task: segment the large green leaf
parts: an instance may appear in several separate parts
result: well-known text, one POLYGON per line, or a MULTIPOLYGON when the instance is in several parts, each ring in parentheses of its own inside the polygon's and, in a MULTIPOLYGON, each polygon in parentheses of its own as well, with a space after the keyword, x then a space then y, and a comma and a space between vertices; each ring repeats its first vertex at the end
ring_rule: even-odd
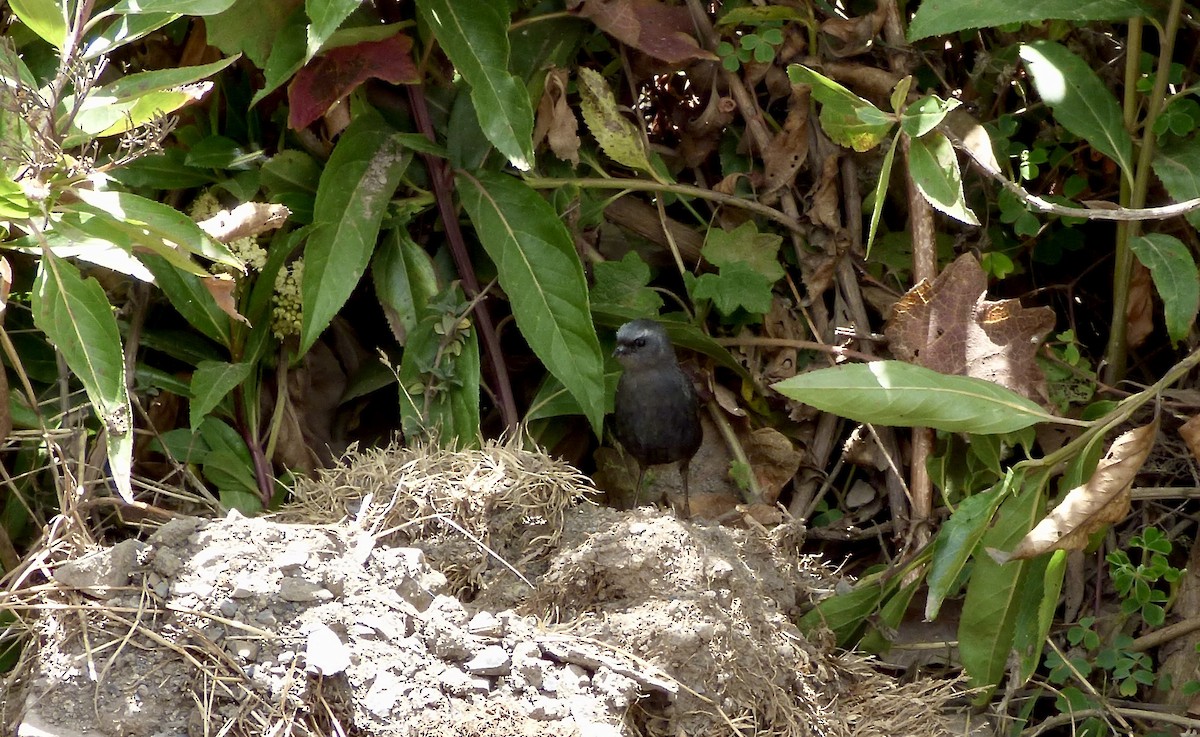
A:
POLYGON ((1130 247, 1140 262, 1150 270, 1155 287, 1164 305, 1165 320, 1169 337, 1176 343, 1186 338, 1200 310, 1200 279, 1190 248, 1176 237, 1160 233, 1150 233, 1130 240, 1130 247))
POLYGON ((807 372, 773 385, 782 394, 820 409, 861 422, 898 426, 926 426, 945 431, 981 434, 1006 433, 1056 418, 1031 401, 997 384, 976 378, 946 375, 918 366, 897 361, 878 361, 869 363, 853 364, 807 372))
POLYGON ((302 326, 300 354, 308 350, 347 300, 365 271, 375 247, 381 221, 401 177, 411 158, 394 135, 394 130, 375 113, 361 115, 343 132, 322 173, 314 208, 315 229, 305 247, 305 263, 302 290, 302 326))
POLYGON ((407 335, 414 329, 427 304, 438 293, 438 281, 433 261, 427 253, 412 240, 404 226, 398 223, 391 227, 381 242, 374 256, 371 271, 376 293, 394 334, 401 345, 405 344, 407 335))
POLYGON ((1133 170, 1132 141, 1124 126, 1121 108, 1113 94, 1086 62, 1061 45, 1050 41, 1036 41, 1021 45, 1019 52, 1033 80, 1038 93, 1052 110, 1056 120, 1072 133, 1086 141, 1118 164, 1126 177, 1131 179, 1133 170))
POLYGON ((94 278, 83 279, 76 267, 46 251, 39 262, 38 274, 34 284, 31 304, 34 323, 56 347, 74 376, 82 383, 97 415, 104 425, 110 469, 115 487, 127 502, 133 502, 131 485, 132 433, 132 413, 126 386, 123 349, 116 320, 103 288, 94 278))
POLYGON ((213 15, 224 11, 234 4, 235 0, 122 0, 113 8, 113 12, 126 14, 171 12, 183 15, 202 16, 213 15))
MULTIPOLYGON (((1021 604, 1023 586, 1029 584, 1027 573, 1031 563, 1026 560, 999 564, 986 554, 977 554, 968 585, 958 629, 959 649, 963 664, 973 687, 994 687, 1003 675, 1013 647, 1021 604)), ((980 547, 1010 550, 1032 527, 1042 507, 1042 495, 1037 487, 1027 486, 1001 504, 997 523, 984 534, 980 547)))
POLYGON ((84 48, 83 58, 87 60, 94 59, 111 52, 122 46, 142 38, 181 17, 179 13, 169 12, 132 15, 117 15, 101 34, 88 40, 84 48))
POLYGON ((155 282, 175 308, 192 326, 206 336, 226 347, 231 346, 231 335, 230 318, 217 304, 212 294, 197 275, 181 270, 160 255, 149 253, 140 255, 141 261, 154 276, 155 282))
MULTIPOLYGON (((1157 150, 1152 162, 1152 167, 1155 173, 1162 181, 1168 192, 1178 201, 1200 198, 1200 140, 1193 136, 1177 143, 1165 146, 1157 150)), ((1200 229, 1200 210, 1193 210, 1185 216, 1194 228, 1200 229)))
POLYGON ((509 46, 507 4, 472 0, 418 0, 417 7, 424 21, 428 24, 457 71, 471 88, 471 97, 484 133, 497 149, 518 169, 527 170, 531 168, 534 156, 532 143, 533 113, 528 91, 524 85, 509 73, 509 46))
POLYGON ((555 210, 538 194, 513 177, 486 172, 473 176, 459 171, 458 191, 482 244, 496 265, 499 281, 511 301, 515 319, 525 339, 550 372, 559 379, 579 403, 597 435, 601 432, 603 417, 603 360, 590 313, 586 280, 571 236, 555 210))
POLYGON ((306 0, 305 5, 306 13, 310 20, 307 33, 307 47, 306 58, 310 59, 316 55, 345 19, 361 4, 361 0, 306 0))
POLYGON ((1011 0, 922 0, 909 26, 908 37, 911 42, 927 37, 950 34, 963 30, 1053 19, 1077 21, 1096 20, 1118 20, 1149 13, 1151 7, 1136 0, 1039 0, 1035 2, 1015 2, 1011 0))
POLYGON ((962 222, 972 225, 979 225, 979 219, 966 204, 958 160, 951 143, 943 133, 933 131, 920 138, 910 139, 909 171, 920 192, 934 208, 962 222))
MULTIPOLYGON (((98 192, 80 188, 76 193, 83 204, 76 207, 110 220, 115 229, 127 235, 130 241, 164 257, 189 271, 197 272, 196 266, 186 267, 188 254, 199 256, 240 270, 244 265, 225 245, 213 239, 188 217, 170 206, 136 195, 120 192, 98 192)), ((113 239, 114 243, 121 245, 121 241, 113 239)))
POLYGON ((242 383, 250 374, 254 367, 247 363, 234 363, 206 361, 199 364, 193 374, 190 386, 189 419, 192 430, 196 430, 205 418, 221 401, 231 391, 242 383))
POLYGON ((9 0, 8 5, 14 15, 32 31, 58 49, 62 49, 65 43, 67 32, 65 6, 65 0, 9 0))

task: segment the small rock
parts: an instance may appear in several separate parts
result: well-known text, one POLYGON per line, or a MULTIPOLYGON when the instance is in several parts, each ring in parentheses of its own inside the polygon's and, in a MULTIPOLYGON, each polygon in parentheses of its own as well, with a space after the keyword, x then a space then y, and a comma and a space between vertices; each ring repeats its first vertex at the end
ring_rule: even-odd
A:
POLYGON ((536 696, 528 707, 526 713, 532 719, 543 721, 551 721, 563 719, 571 714, 568 705, 562 701, 541 696, 536 696))
POLYGON ((118 594, 115 589, 130 585, 132 573, 139 567, 139 555, 150 548, 147 544, 133 539, 127 539, 111 547, 65 563, 57 568, 53 575, 54 580, 62 586, 79 590, 90 596, 101 599, 108 599, 118 594))
POLYGON ((318 600, 329 600, 333 598, 332 593, 317 584, 301 578, 288 576, 283 578, 280 584, 279 595, 283 600, 293 602, 302 602, 318 600))
POLYGON ((470 620, 467 625, 467 630, 471 633, 477 635, 496 637, 500 636, 502 629, 501 623, 496 617, 486 610, 482 610, 475 614, 470 620))
POLYGON ((274 612, 270 608, 260 610, 255 616, 254 619, 257 623, 270 626, 276 624, 278 620, 274 612))
POLYGON ((175 551, 167 547, 156 547, 155 559, 152 564, 153 570, 168 578, 176 575, 183 568, 183 561, 175 551))
POLYGON ((219 613, 223 616, 230 619, 235 618, 238 612, 238 604, 232 598, 225 598, 219 603, 218 608, 219 613))
POLYGON ((237 639, 226 639, 226 649, 234 655, 244 661, 248 661, 256 659, 259 651, 259 647, 257 642, 251 640, 237 639))
POLYGON ((509 674, 512 664, 512 659, 509 653, 499 645, 490 645, 477 652, 464 666, 468 672, 476 675, 491 676, 501 676, 509 674))

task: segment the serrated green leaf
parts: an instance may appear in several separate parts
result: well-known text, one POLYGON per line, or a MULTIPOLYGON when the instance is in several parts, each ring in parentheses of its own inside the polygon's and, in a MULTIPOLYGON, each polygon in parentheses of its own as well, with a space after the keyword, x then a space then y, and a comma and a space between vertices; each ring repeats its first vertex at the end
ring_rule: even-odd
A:
POLYGON ((844 365, 805 373, 772 385, 782 394, 820 409, 861 422, 905 427, 924 426, 946 431, 987 434, 1011 432, 1056 418, 1031 401, 997 384, 976 378, 946 375, 918 366, 897 361, 878 361, 869 363, 844 365))
POLYGON ((315 228, 305 247, 305 265, 302 288, 302 325, 299 354, 306 353, 347 300, 365 271, 375 247, 380 226, 390 200, 411 158, 394 137, 394 130, 375 113, 358 117, 342 134, 321 176, 314 210, 315 228))
MULTIPOLYGON (((1176 143, 1156 150, 1152 163, 1153 171, 1162 181, 1168 192, 1177 202, 1200 198, 1200 140, 1192 137, 1176 143)), ((1185 216, 1194 228, 1200 229, 1200 210, 1193 210, 1185 216)))
POLYGON ((979 225, 979 220, 972 210, 966 205, 958 159, 951 144, 944 134, 934 131, 921 138, 910 140, 909 170, 916 185, 924 197, 936 209, 962 222, 972 225, 979 225))
POLYGON ((201 425, 198 432, 208 448, 201 462, 202 471, 206 479, 216 485, 223 507, 236 509, 247 517, 257 515, 262 509, 262 502, 254 470, 254 462, 245 441, 235 429, 222 421, 209 417, 201 425))
POLYGON ((235 0, 121 0, 112 10, 117 13, 128 14, 172 12, 183 15, 202 16, 212 15, 225 11, 234 4, 235 0))
POLYGON ((600 305, 626 308, 643 315, 655 315, 664 304, 660 295, 648 286, 651 276, 649 266, 633 251, 629 251, 621 261, 606 261, 595 264, 593 268, 595 282, 590 292, 592 307, 600 305))
POLYGON ((754 221, 747 221, 731 232, 718 227, 709 229, 702 250, 703 257, 717 267, 722 268, 737 263, 745 263, 773 284, 784 276, 785 272, 778 260, 778 252, 783 240, 781 236, 771 233, 759 233, 754 221))
POLYGON ((1200 277, 1189 247, 1173 236, 1160 233, 1149 233, 1130 240, 1130 247, 1139 261, 1150 270, 1153 283, 1164 305, 1165 320, 1169 336, 1175 344, 1186 338, 1200 311, 1200 277))
POLYGON ((306 0, 305 9, 310 21, 307 31, 307 43, 306 58, 311 59, 323 48, 326 42, 334 33, 345 19, 361 4, 361 0, 306 0))
POLYGON ((140 260, 154 276, 155 282, 175 308, 192 326, 206 336, 226 347, 231 346, 230 317, 217 306, 211 292, 207 291, 199 276, 181 270, 161 256, 151 253, 141 255, 140 260))
POLYGON ((458 172, 458 191, 482 245, 496 265, 499 282, 510 298, 516 322, 533 351, 576 398, 597 435, 601 432, 603 417, 603 360, 590 313, 586 280, 570 234, 554 209, 532 189, 512 177, 490 173, 469 174, 458 172))
POLYGON ((933 36, 948 35, 962 30, 1055 19, 1078 21, 1099 20, 1124 20, 1131 17, 1151 14, 1151 5, 1135 0, 1039 0, 1035 2, 1014 2, 1010 0, 922 0, 907 31, 909 40, 914 41, 933 36))
POLYGON ((34 323, 56 347, 74 376, 81 382, 98 417, 104 425, 110 468, 114 484, 123 499, 132 504, 131 472, 132 452, 132 411, 126 387, 123 349, 117 324, 104 290, 94 278, 83 279, 76 267, 46 251, 40 261, 31 301, 34 323))
POLYGON ((1115 161, 1128 179, 1132 181, 1132 141, 1124 126, 1120 105, 1108 88, 1086 62, 1061 45, 1050 41, 1037 41, 1021 45, 1019 53, 1024 61, 1039 94, 1053 112, 1055 119, 1073 134, 1085 140, 1097 150, 1115 161))
POLYGON ((471 0, 420 0, 416 6, 456 69, 471 88, 471 96, 481 126, 488 139, 517 168, 524 171, 532 167, 534 158, 532 141, 533 112, 529 94, 524 85, 509 73, 508 5, 471 0))
POLYGON ((709 299, 724 316, 731 316, 739 307, 754 315, 762 315, 769 311, 771 306, 773 281, 765 277, 746 262, 734 262, 720 269, 719 274, 706 273, 695 279, 689 291, 693 299, 709 299))
POLYGON ((263 69, 264 77, 264 86, 251 98, 251 108, 289 80, 306 63, 307 33, 308 20, 302 7, 297 6, 283 21, 274 37, 263 69))
POLYGON ((581 110, 586 125, 606 155, 614 161, 630 168, 651 172, 652 167, 646 155, 638 129, 619 112, 616 101, 606 81, 598 72, 582 66, 577 72, 581 110))
POLYGON ((225 245, 212 238, 187 216, 170 206, 132 194, 112 191, 105 192, 80 189, 75 192, 81 201, 78 209, 109 219, 112 225, 119 226, 132 242, 164 257, 184 268, 189 254, 203 257, 238 270, 244 268, 241 260, 234 256, 225 245))
POLYGON ((189 418, 191 429, 196 430, 209 413, 235 388, 241 384, 250 374, 254 366, 247 363, 234 363, 206 361, 200 363, 193 373, 190 389, 189 418))

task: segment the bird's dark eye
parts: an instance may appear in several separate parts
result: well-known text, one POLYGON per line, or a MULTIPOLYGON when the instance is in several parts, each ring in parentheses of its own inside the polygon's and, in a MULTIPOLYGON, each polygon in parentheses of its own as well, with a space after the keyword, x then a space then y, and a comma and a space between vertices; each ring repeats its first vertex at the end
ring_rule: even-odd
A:
POLYGON ((646 342, 645 337, 638 337, 634 342, 634 346, 637 348, 641 348, 645 346, 646 342))

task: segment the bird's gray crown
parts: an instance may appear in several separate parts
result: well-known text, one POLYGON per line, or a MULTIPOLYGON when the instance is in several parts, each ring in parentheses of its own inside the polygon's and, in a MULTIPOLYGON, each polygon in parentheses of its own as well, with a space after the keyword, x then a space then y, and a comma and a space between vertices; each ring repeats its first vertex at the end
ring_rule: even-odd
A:
POLYGON ((614 355, 628 368, 642 367, 652 364, 675 364, 674 351, 664 327, 656 321, 647 319, 639 319, 624 324, 618 330, 616 336, 617 345, 614 355))

